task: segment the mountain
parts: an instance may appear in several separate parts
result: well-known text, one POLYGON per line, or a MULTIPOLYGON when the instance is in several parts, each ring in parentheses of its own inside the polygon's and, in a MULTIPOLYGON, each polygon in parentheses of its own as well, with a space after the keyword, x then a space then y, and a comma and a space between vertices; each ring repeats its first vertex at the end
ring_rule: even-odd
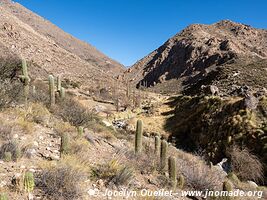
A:
MULTIPOLYGON (((216 80, 219 86, 218 78, 226 68, 229 69, 229 65, 234 66, 230 72, 228 69, 227 76, 231 74, 237 74, 248 71, 245 66, 251 67, 252 63, 259 62, 261 66, 266 66, 267 50, 267 30, 252 28, 251 26, 233 22, 228 20, 224 20, 217 23, 210 25, 195 24, 188 27, 167 41, 157 49, 136 63, 123 74, 124 78, 130 81, 138 87, 138 85, 154 86, 153 89, 159 92, 176 92, 183 91, 188 88, 192 89, 192 85, 196 85, 201 82, 207 82, 211 83, 216 80), (213 75, 212 80, 206 80, 211 77, 208 75, 213 75), (224 67, 226 64, 228 67, 224 67)), ((266 73, 265 67, 258 69, 260 74, 266 73)))
POLYGON ((17 3, 6 0, 0 0, 0 45, 2 50, 5 49, 5 50, 1 57, 5 57, 10 54, 27 59, 34 67, 29 69, 32 75, 37 78, 42 78, 48 74, 64 74, 64 77, 79 83, 82 85, 88 85, 88 83, 92 83, 96 84, 100 82, 109 82, 116 76, 124 71, 124 67, 117 62, 109 58, 87 43, 77 39, 62 30, 50 22, 39 16, 17 3))

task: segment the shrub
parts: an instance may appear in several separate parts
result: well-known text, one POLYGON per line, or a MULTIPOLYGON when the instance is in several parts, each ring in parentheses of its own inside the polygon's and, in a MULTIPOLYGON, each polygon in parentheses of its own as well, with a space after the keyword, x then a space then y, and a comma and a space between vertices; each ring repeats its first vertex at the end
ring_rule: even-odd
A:
POLYGON ((185 185, 189 187, 190 189, 195 190, 203 191, 207 189, 210 190, 220 190, 221 188, 222 180, 224 180, 224 175, 219 172, 214 168, 210 168, 202 158, 198 156, 178 150, 170 146, 169 150, 169 154, 175 156, 176 156, 177 162, 178 174, 183 176, 185 184, 185 185))
POLYGON ((82 193, 80 185, 86 176, 84 172, 80 168, 80 166, 78 167, 79 162, 75 163, 76 164, 66 162, 66 163, 62 162, 55 166, 51 166, 43 170, 42 174, 41 175, 41 187, 45 194, 47 196, 51 199, 60 199, 69 200, 78 199, 81 197, 82 193))
POLYGON ((5 140, 10 139, 11 139, 11 137, 12 127, 8 125, 4 125, 2 121, 0 121, 1 125, 0 126, 0 138, 5 140))
POLYGON ((11 155, 12 159, 12 160, 17 161, 21 156, 21 151, 20 147, 16 141, 10 141, 4 144, 0 147, 0 158, 3 159, 5 158, 7 152, 10 152, 12 156, 11 155))
POLYGON ((3 158, 5 162, 9 162, 12 161, 12 156, 11 152, 4 152, 4 157, 3 158))
POLYGON ((19 117, 16 122, 17 125, 22 129, 24 133, 28 134, 32 134, 34 130, 34 123, 30 121, 29 122, 26 118, 22 117, 19 117))
POLYGON ((5 80, 0 80, 0 108, 7 107, 11 105, 12 104, 20 102, 21 98, 23 95, 23 84, 17 81, 5 80))
POLYGON ((31 117, 32 115, 32 120, 37 123, 40 124, 44 125, 48 125, 50 120, 50 113, 45 106, 40 103, 34 103, 30 106, 32 107, 31 117))
POLYGON ((251 180, 256 182, 260 182, 263 181, 264 174, 263 170, 263 166, 258 157, 253 154, 247 149, 240 149, 239 147, 235 146, 234 146, 229 152, 231 162, 231 166, 232 172, 236 174, 238 178, 242 181, 246 181, 251 180))
POLYGON ((120 163, 121 162, 117 159, 112 159, 110 162, 100 165, 92 169, 92 176, 99 179, 99 178, 105 180, 109 183, 113 183, 117 185, 124 185, 128 183, 133 177, 133 169, 120 163))
POLYGON ((84 126, 89 122, 95 119, 96 119, 95 116, 79 103, 76 101, 70 98, 65 98, 64 101, 59 102, 52 111, 54 114, 59 116, 65 121, 69 122, 73 125, 77 127, 80 126, 84 126))

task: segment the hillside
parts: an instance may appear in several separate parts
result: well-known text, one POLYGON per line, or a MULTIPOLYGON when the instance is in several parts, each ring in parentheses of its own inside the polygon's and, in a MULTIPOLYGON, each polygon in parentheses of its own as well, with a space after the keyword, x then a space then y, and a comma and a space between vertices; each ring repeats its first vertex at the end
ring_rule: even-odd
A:
MULTIPOLYGON (((247 65, 267 58, 267 30, 255 29, 250 26, 233 22, 228 20, 225 20, 211 25, 205 25, 199 24, 191 25, 171 38, 160 47, 139 61, 124 73, 124 78, 131 81, 135 85, 157 86, 153 89, 158 92, 177 92, 182 91, 186 88, 191 87, 198 82, 207 82, 211 83, 216 80, 219 73, 215 76, 213 74, 222 69, 225 64, 232 64, 237 65, 241 63, 247 65), (212 80, 209 79, 212 74, 212 80), (207 76, 209 80, 206 80, 207 76)), ((241 72, 241 77, 243 69, 233 69, 227 75, 241 72)), ((265 64, 263 64, 261 71, 265 71, 265 64)))
POLYGON ((59 74, 80 86, 84 86, 90 84, 96 85, 100 83, 109 82, 113 82, 113 77, 122 72, 123 66, 105 56, 90 45, 79 40, 66 33, 54 25, 33 13, 17 3, 13 3, 9 1, 1 1, 0 8, 0 15, 1 19, 0 24, 0 45, 5 51, 0 57, 5 58, 8 54, 17 55, 17 57, 22 57, 28 60, 32 65, 29 69, 32 75, 35 79, 46 79, 48 74, 58 75, 59 74))

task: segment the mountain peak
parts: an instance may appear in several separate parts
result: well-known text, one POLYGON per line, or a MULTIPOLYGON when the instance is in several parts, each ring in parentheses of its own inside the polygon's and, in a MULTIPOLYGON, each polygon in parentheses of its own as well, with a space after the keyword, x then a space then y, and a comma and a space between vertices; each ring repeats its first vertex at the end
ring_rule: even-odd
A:
MULTIPOLYGON (((174 79, 180 80, 186 77, 192 77, 198 74, 205 74, 206 72, 224 64, 231 60, 240 58, 263 59, 267 59, 267 31, 265 30, 253 28, 250 26, 228 20, 223 20, 211 25, 197 24, 193 24, 187 27, 182 31, 171 38, 156 50, 132 66, 130 73, 124 75, 138 85, 144 81, 148 86, 154 86, 158 84, 164 83, 174 79)), ((182 83, 180 88, 187 84, 182 83)), ((179 86, 173 89, 179 90, 179 86)))

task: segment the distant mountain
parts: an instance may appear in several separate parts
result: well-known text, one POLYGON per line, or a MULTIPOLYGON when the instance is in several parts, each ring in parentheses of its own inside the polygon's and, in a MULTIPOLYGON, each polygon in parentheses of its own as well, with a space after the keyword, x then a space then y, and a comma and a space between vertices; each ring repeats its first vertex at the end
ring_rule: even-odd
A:
MULTIPOLYGON (((251 67, 251 63, 260 62, 260 66, 266 66, 267 50, 267 30, 257 29, 250 26, 233 22, 228 20, 224 20, 211 25, 205 25, 197 24, 191 25, 167 41, 160 47, 136 63, 123 74, 124 79, 130 80, 133 85, 146 85, 149 87, 155 86, 151 89, 157 92, 176 92, 183 91, 187 88, 193 89, 192 86, 207 83, 215 83, 217 81, 218 86, 220 86, 218 79, 222 75, 221 71, 228 69, 229 76, 235 73, 242 75, 242 70, 246 71, 245 66, 249 65, 251 67), (230 65, 235 66, 231 69, 230 65), (210 75, 213 76, 211 81, 210 75), (225 68, 221 66, 227 66, 225 68)), ((265 67, 258 69, 261 75, 267 75, 265 67)))
POLYGON ((0 0, 0 39, 1 53, 0 57, 4 57, 8 54, 16 55, 25 58, 36 66, 32 73, 35 77, 44 77, 47 73, 58 74, 65 74, 66 78, 73 79, 81 83, 96 83, 106 81, 108 79, 112 79, 124 71, 124 66, 109 58, 89 44, 73 37, 48 21, 32 12, 21 5, 7 0, 0 0), (6 51, 2 52, 4 48, 6 51))

